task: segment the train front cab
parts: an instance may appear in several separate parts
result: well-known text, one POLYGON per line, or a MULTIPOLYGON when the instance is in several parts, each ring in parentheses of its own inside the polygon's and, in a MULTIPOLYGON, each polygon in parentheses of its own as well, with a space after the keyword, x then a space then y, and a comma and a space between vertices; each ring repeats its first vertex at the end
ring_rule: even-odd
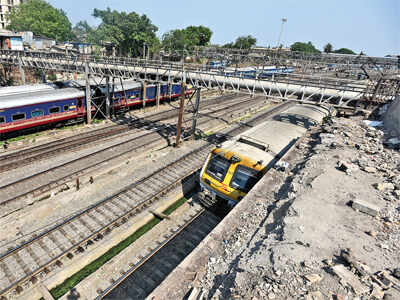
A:
POLYGON ((207 159, 200 174, 200 183, 201 191, 199 195, 201 201, 205 206, 209 207, 219 202, 226 202, 229 206, 233 206, 243 198, 259 180, 265 174, 266 168, 262 161, 255 161, 247 157, 231 151, 227 151, 220 148, 215 148, 210 154, 207 159))

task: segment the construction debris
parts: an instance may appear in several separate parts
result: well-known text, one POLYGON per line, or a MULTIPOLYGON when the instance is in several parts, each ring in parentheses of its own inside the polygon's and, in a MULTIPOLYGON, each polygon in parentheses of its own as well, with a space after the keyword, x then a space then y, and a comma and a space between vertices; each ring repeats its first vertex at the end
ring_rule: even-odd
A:
POLYGON ((332 270, 341 280, 342 284, 348 284, 353 290, 356 295, 366 294, 369 290, 369 288, 361 283, 359 279, 343 265, 337 265, 333 267, 332 266, 332 270))
POLYGON ((251 191, 247 198, 247 208, 237 216, 232 234, 222 236, 215 251, 213 264, 208 264, 204 276, 198 279, 208 298, 215 299, 348 299, 400 299, 400 198, 400 152, 383 144, 386 136, 381 127, 371 127, 372 123, 364 124, 360 119, 334 119, 320 129, 312 131, 296 146, 297 158, 291 160, 285 159, 290 165, 284 172, 275 172, 273 182, 277 184, 272 188, 268 179, 251 191), (347 202, 354 209, 349 209, 347 202))
POLYGON ((374 205, 361 200, 353 200, 352 203, 352 208, 359 211, 372 216, 375 217, 379 214, 380 208, 374 205))
POLYGON ((321 275, 317 274, 308 274, 304 276, 310 284, 313 284, 318 283, 324 278, 321 275))

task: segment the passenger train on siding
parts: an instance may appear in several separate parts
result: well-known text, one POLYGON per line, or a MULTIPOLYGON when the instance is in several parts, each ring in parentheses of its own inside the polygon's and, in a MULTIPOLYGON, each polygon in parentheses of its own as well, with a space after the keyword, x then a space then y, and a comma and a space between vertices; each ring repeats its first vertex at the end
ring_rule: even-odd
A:
MULTIPOLYGON (((86 102, 85 91, 81 88, 76 87, 80 85, 73 82, 67 82, 61 85, 59 84, 42 84, 26 86, 0 88, 0 137, 5 137, 6 134, 13 133, 42 126, 63 123, 82 121, 86 116, 86 102)), ((143 86, 140 82, 132 81, 124 81, 117 84, 115 84, 112 91, 113 95, 110 105, 112 111, 117 112, 123 109, 138 106, 156 101, 157 85, 147 85, 144 93, 143 86)), ((178 82, 170 85, 166 84, 160 86, 160 101, 177 98, 181 95, 181 86, 178 82)), ((96 96, 96 99, 104 99, 106 92, 106 88, 92 88, 92 96, 96 96)), ((190 86, 185 92, 186 95, 191 94, 190 86)), ((92 114, 95 114, 95 107, 92 105, 92 114)), ((103 101, 95 100, 92 101, 99 101, 95 104, 99 105, 103 101)))
POLYGON ((275 116, 272 120, 268 120, 246 131, 230 140, 224 142, 213 149, 207 158, 200 173, 200 184, 201 188, 200 199, 205 206, 209 207, 219 202, 224 202, 232 206, 242 199, 268 170, 276 163, 307 130, 310 126, 320 124, 329 113, 327 108, 317 106, 296 104, 275 116))

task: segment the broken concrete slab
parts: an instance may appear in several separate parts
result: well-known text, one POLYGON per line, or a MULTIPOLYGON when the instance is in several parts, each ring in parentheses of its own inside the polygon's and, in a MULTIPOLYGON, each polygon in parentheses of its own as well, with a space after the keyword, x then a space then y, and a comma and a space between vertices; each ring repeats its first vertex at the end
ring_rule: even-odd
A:
POLYGON ((376 173, 377 171, 378 170, 374 167, 364 167, 363 170, 368 173, 376 173))
POLYGON ((336 140, 336 138, 334 134, 328 133, 321 133, 320 136, 321 144, 330 144, 336 140))
POLYGON ((369 291, 369 287, 366 286, 361 283, 358 278, 343 265, 336 265, 332 267, 332 271, 342 280, 342 282, 350 286, 353 290, 355 294, 360 295, 365 293, 369 291))
POLYGON ((392 287, 392 286, 398 290, 400 291, 400 280, 390 274, 386 271, 382 271, 377 273, 372 277, 372 279, 381 286, 380 287, 386 290, 392 287))
POLYGON ((376 286, 373 289, 371 294, 370 295, 370 299, 377 300, 379 300, 383 299, 384 295, 384 293, 382 289, 376 286))
POLYGON ((374 186, 377 190, 381 191, 388 190, 394 190, 395 187, 393 183, 390 183, 386 182, 384 183, 378 183, 374 184, 374 186))
POLYGON ((353 200, 351 203, 352 208, 359 211, 372 216, 374 217, 377 216, 380 210, 380 208, 372 204, 362 200, 353 200))
POLYGON ((353 253, 352 253, 351 249, 348 249, 344 250, 344 248, 341 252, 341 257, 348 263, 357 270, 357 271, 361 276, 365 276, 370 274, 370 270, 368 266, 361 262, 356 258, 355 258, 353 253))
POLYGON ((318 283, 324 278, 319 274, 308 274, 303 276, 305 277, 305 279, 311 284, 318 283))

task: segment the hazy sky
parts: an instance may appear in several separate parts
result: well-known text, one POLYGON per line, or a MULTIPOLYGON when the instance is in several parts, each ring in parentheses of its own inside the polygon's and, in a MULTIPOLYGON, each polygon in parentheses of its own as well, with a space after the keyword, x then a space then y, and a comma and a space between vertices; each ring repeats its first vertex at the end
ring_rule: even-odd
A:
POLYGON ((86 20, 93 25, 99 22, 91 16, 94 8, 104 9, 108 7, 121 11, 134 11, 140 14, 146 14, 159 29, 158 33, 159 37, 166 31, 191 25, 203 25, 209 27, 213 32, 212 43, 226 43, 234 40, 237 36, 251 34, 257 38, 257 44, 261 46, 276 45, 279 35, 282 17, 287 18, 281 40, 284 45, 289 45, 297 41, 312 41, 317 48, 322 49, 325 44, 330 42, 335 49, 343 47, 349 48, 359 53, 361 50, 371 56, 383 56, 389 54, 400 54, 400 0, 273 0, 249 0, 245 1, 233 0, 204 0, 196 1, 171 0, 167 1, 157 0, 48 0, 52 5, 65 11, 73 24, 81 20, 86 20))

